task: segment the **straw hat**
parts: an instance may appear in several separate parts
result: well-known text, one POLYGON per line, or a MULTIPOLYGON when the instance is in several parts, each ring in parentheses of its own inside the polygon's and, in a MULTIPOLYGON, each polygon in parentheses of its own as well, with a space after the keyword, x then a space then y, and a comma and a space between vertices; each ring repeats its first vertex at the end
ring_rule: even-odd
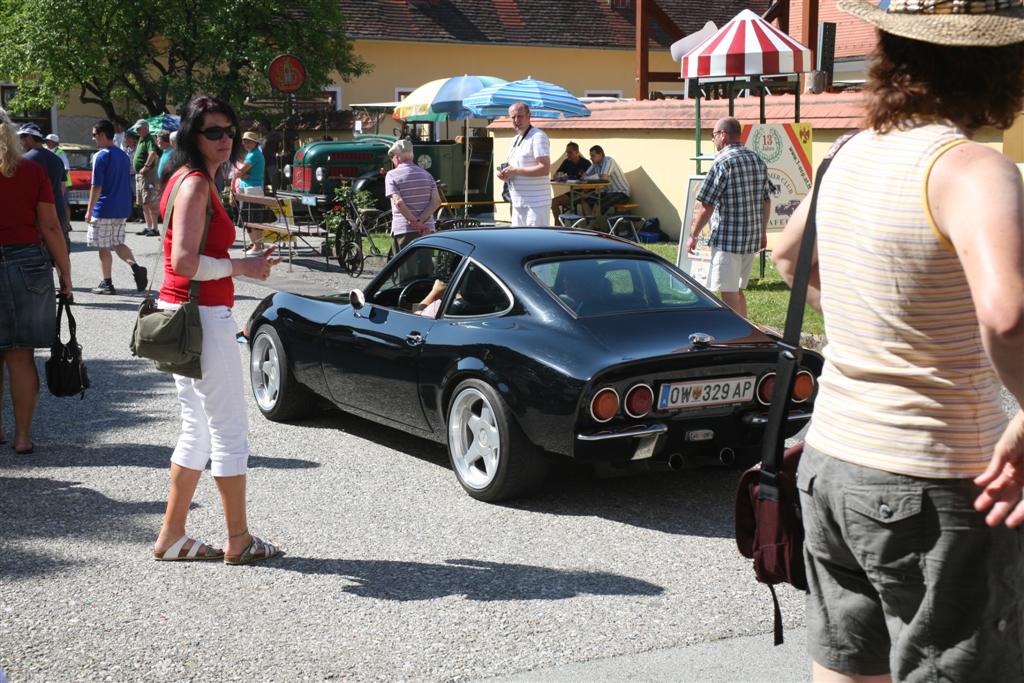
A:
POLYGON ((247 140, 252 142, 258 145, 262 143, 262 141, 255 132, 247 131, 242 134, 242 141, 247 140))
POLYGON ((839 0, 838 9, 864 20, 891 34, 934 44, 952 46, 1002 46, 1024 41, 1024 0, 891 0, 885 10, 865 0, 839 0))

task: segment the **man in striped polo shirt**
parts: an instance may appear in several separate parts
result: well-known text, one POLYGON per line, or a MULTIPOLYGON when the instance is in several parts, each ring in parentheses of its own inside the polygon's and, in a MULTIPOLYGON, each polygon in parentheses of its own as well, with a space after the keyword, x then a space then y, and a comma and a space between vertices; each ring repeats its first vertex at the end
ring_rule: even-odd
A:
POLYGON ((710 169, 698 194, 687 251, 693 253, 700 232, 710 219, 712 258, 705 287, 719 293, 724 302, 742 316, 747 317, 747 306, 743 290, 747 285, 755 254, 767 246, 766 228, 770 209, 770 184, 766 162, 741 143, 741 127, 738 119, 728 117, 718 120, 713 131, 713 141, 718 154, 710 169))
POLYGON ((434 178, 424 169, 413 163, 413 146, 410 140, 404 139, 395 142, 388 151, 394 167, 385 177, 385 194, 391 201, 393 214, 392 231, 395 254, 416 238, 435 230, 434 213, 440 205, 441 201, 434 178))

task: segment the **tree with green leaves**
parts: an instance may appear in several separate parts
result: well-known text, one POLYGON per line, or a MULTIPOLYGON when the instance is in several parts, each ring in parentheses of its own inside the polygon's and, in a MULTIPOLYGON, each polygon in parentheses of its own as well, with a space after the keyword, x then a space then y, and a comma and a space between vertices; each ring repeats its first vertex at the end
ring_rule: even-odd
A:
POLYGON ((19 87, 15 107, 46 108, 76 94, 82 103, 99 105, 110 119, 126 125, 141 112, 151 117, 184 104, 195 94, 214 94, 240 106, 248 98, 272 94, 266 71, 273 58, 283 53, 294 54, 305 63, 307 78, 302 92, 316 93, 331 82, 336 72, 344 81, 367 72, 371 68, 356 55, 344 31, 344 20, 336 0, 74 0, 0 0, 0 79, 15 83, 19 87))

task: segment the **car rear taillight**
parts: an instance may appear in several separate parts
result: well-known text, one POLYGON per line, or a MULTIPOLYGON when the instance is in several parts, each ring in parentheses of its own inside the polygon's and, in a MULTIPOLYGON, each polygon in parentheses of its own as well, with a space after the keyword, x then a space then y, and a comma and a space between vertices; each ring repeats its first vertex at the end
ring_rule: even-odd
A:
POLYGON ((653 405, 654 398, 652 388, 646 384, 638 384, 630 388, 626 394, 624 402, 624 409, 627 415, 633 418, 641 418, 647 415, 650 411, 653 405))
POLYGON ((590 405, 591 415, 596 422, 606 422, 612 419, 617 412, 619 403, 619 397, 617 392, 608 386, 595 394, 590 405))
POLYGON ((776 378, 776 372, 769 372, 760 378, 756 390, 757 400, 764 405, 770 405, 773 395, 776 378))
POLYGON ((810 398, 814 391, 815 383, 813 375, 808 370, 801 370, 796 377, 792 394, 792 400, 797 403, 801 403, 806 401, 810 398))

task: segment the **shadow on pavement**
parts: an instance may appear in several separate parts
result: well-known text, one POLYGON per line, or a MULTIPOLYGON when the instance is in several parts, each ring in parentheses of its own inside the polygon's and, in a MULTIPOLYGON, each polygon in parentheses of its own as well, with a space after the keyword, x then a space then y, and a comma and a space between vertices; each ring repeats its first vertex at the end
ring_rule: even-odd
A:
MULTIPOLYGON (((92 447, 68 447, 57 445, 37 445, 35 452, 30 456, 0 457, 0 469, 13 468, 20 470, 33 467, 131 467, 168 468, 175 443, 164 445, 142 444, 105 444, 92 447)), ((251 456, 248 465, 253 468, 284 469, 309 469, 320 467, 319 463, 303 459, 251 456)))
POLYGON ((135 521, 138 515, 161 515, 166 501, 138 502, 116 501, 92 489, 82 487, 76 482, 37 477, 0 478, 0 489, 3 493, 2 516, 0 523, 0 576, 4 579, 54 573, 78 564, 73 555, 59 556, 46 555, 9 543, 18 540, 72 538, 116 539, 120 542, 148 543, 153 539, 152 516, 142 526, 135 521))
MULTIPOLYGON (((535 495, 502 504, 511 508, 564 516, 596 516, 642 528, 678 535, 723 538, 734 538, 734 495, 740 474, 739 470, 714 468, 689 469, 678 472, 639 472, 608 480, 595 476, 591 468, 577 465, 565 459, 558 459, 551 469, 545 487, 535 495)), ((446 447, 441 444, 337 410, 328 411, 296 424, 306 427, 336 430, 406 454, 433 465, 451 469, 446 447)))
POLYGON ((333 575, 347 578, 356 584, 343 587, 342 591, 362 597, 400 601, 418 601, 460 595, 470 600, 483 601, 555 600, 572 598, 581 595, 633 595, 654 596, 665 592, 662 587, 634 578, 603 572, 573 571, 518 564, 498 563, 468 559, 451 559, 443 564, 374 560, 316 559, 284 556, 263 566, 308 574, 333 575))

